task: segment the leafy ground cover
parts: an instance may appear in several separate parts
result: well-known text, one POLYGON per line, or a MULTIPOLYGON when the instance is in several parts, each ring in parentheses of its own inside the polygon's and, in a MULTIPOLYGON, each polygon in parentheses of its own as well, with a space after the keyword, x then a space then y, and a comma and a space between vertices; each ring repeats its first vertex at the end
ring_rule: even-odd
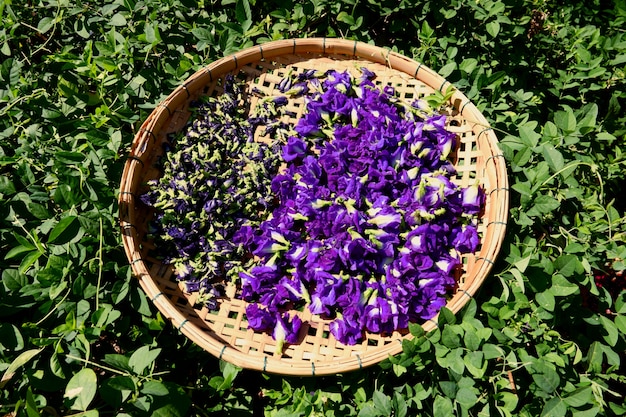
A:
POLYGON ((66 415, 185 415, 358 416, 458 415, 595 416, 626 415, 626 295, 624 282, 626 203, 623 198, 626 130, 626 1, 581 2, 507 0, 437 1, 278 1, 104 0, 100 2, 32 0, 23 3, 0 1, 0 271, 0 415, 66 415), (323 378, 289 378, 242 370, 207 355, 177 332, 153 307, 133 281, 121 245, 117 222, 116 194, 125 158, 135 131, 154 106, 183 80, 208 62, 261 41, 304 36, 339 36, 389 47, 430 66, 463 91, 483 112, 497 130, 509 169, 512 198, 508 234, 493 274, 478 295, 457 316, 443 310, 437 330, 425 335, 415 326, 415 339, 404 344, 403 353, 369 369, 323 378))

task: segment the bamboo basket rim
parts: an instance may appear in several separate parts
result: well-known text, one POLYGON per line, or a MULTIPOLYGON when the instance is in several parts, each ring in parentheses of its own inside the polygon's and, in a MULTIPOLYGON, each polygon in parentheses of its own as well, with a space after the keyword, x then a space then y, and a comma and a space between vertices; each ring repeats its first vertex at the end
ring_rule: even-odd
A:
MULTIPOLYGON (((273 354, 271 336, 241 330, 246 321, 241 312, 243 301, 231 300, 227 311, 211 314, 204 309, 193 308, 194 297, 183 293, 165 266, 150 257, 150 242, 146 242, 146 213, 138 198, 147 176, 154 175, 154 164, 165 136, 184 126, 189 115, 188 106, 191 101, 207 93, 207 86, 214 86, 225 74, 251 70, 255 76, 290 65, 331 65, 363 63, 385 69, 409 83, 417 83, 432 91, 446 92, 451 87, 453 92, 448 104, 461 127, 456 128, 465 139, 469 164, 462 175, 479 179, 486 192, 485 210, 481 216, 481 248, 466 262, 457 290, 444 306, 456 314, 474 296, 491 271, 504 239, 508 217, 509 195, 506 161, 498 146, 498 139, 486 119, 471 101, 444 78, 428 67, 394 51, 365 43, 334 38, 304 38, 275 41, 251 47, 213 62, 193 74, 154 109, 136 134, 122 175, 118 202, 123 245, 132 270, 144 292, 164 316, 184 335, 214 356, 244 368, 286 375, 320 375, 347 372, 375 364, 402 351, 402 340, 413 338, 408 331, 379 337, 368 334, 364 343, 355 347, 343 346, 321 330, 323 323, 304 337, 306 346, 287 346, 287 356, 273 354)), ((427 333, 437 327, 437 316, 421 325, 427 333)))

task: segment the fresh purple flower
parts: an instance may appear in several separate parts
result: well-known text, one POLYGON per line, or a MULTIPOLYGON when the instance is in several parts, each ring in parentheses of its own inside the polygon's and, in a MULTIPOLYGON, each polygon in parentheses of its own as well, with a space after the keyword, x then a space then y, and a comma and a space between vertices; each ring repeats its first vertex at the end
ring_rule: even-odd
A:
POLYGON ((436 253, 441 250, 440 248, 445 247, 447 243, 445 228, 438 224, 424 223, 411 230, 407 236, 408 247, 412 250, 422 254, 431 254, 436 253))
POLYGON ((465 214, 473 215, 480 212, 484 203, 485 196, 484 195, 484 190, 476 184, 474 184, 462 190, 462 202, 463 210, 465 214))
POLYGON ((366 222, 377 226, 383 230, 388 231, 396 231, 398 230, 402 220, 402 217, 400 213, 392 207, 387 205, 382 207, 373 208, 368 211, 368 214, 372 217, 366 222))
POLYGON ((300 300, 310 301, 309 293, 306 287, 298 277, 291 276, 293 277, 283 277, 275 288, 276 296, 283 300, 288 300, 292 302, 296 302, 300 300))
POLYGON ((368 331, 376 333, 387 332, 391 332, 397 328, 398 320, 398 310, 397 306, 394 302, 390 302, 385 298, 376 296, 364 307, 365 323, 365 327, 368 331))
POLYGON ((283 148, 283 158, 286 162, 290 162, 296 159, 303 157, 306 153, 307 145, 300 137, 290 136, 287 143, 283 148))
POLYGON ((471 253, 475 252, 478 247, 480 240, 478 233, 476 229, 473 225, 464 225, 453 228, 451 232, 451 243, 455 249, 461 253, 471 253))
POLYGON ((248 326, 253 330, 262 332, 267 331, 274 328, 276 324, 276 316, 271 313, 266 309, 261 307, 256 303, 251 303, 246 306, 246 315, 248 322, 248 326))
POLYGON ((332 321, 329 325, 329 329, 332 335, 341 343, 348 345, 354 345, 362 339, 363 331, 363 327, 359 317, 362 315, 354 307, 353 311, 348 310, 344 312, 344 314, 332 321))
POLYGON ((289 314, 285 313, 284 314, 276 313, 276 320, 272 335, 277 344, 276 347, 276 353, 282 353, 283 348, 285 343, 293 344, 297 343, 299 336, 299 332, 302 325, 302 320, 297 316, 293 316, 290 321, 289 314))

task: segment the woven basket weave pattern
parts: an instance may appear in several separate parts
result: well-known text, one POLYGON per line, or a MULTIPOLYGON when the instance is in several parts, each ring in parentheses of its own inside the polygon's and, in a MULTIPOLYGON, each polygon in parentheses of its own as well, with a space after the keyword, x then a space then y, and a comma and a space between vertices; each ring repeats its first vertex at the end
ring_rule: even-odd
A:
MULTIPOLYGON (((218 312, 210 312, 205 308, 194 308, 195 294, 185 294, 173 276, 172 269, 157 259, 154 244, 148 237, 149 222, 153 212, 139 202, 139 195, 146 191, 146 182, 161 175, 157 163, 171 134, 183 129, 190 117, 189 105, 202 96, 220 94, 224 75, 231 73, 244 79, 248 94, 246 100, 253 109, 259 95, 251 92, 261 90, 265 96, 282 95, 276 87, 284 76, 312 69, 323 71, 331 69, 359 74, 363 66, 376 73, 376 84, 393 86, 400 98, 408 102, 448 88, 450 84, 431 70, 410 59, 381 48, 355 42, 333 39, 302 39, 274 42, 249 49, 215 62, 193 75, 152 112, 136 136, 123 174, 119 201, 123 242, 134 273, 148 296, 165 316, 186 336, 214 355, 242 367, 283 374, 302 375, 316 375, 343 372, 374 364, 401 351, 402 339, 412 337, 404 330, 388 335, 368 334, 362 344, 346 346, 336 341, 328 332, 328 322, 310 314, 307 309, 298 313, 304 322, 299 343, 287 346, 282 355, 274 353, 275 344, 270 335, 248 331, 244 313, 246 302, 233 298, 221 300, 218 312)), ((458 289, 445 306, 454 312, 460 310, 485 280, 499 251, 505 230, 508 207, 508 186, 504 159, 497 145, 497 138, 482 115, 464 95, 455 90, 447 109, 449 130, 457 134, 459 143, 452 158, 458 173, 453 182, 464 187, 479 181, 486 192, 485 209, 480 218, 478 230, 481 236, 481 243, 476 253, 462 256, 463 270, 458 279, 458 289)), ((285 121, 294 125, 304 110, 304 98, 290 99, 287 107, 289 115, 285 121)), ((435 327, 435 320, 422 324, 427 331, 435 327)))

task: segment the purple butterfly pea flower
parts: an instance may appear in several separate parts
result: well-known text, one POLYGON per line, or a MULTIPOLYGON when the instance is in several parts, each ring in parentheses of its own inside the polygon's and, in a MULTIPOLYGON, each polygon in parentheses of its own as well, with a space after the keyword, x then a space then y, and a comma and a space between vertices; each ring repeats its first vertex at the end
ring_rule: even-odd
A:
POLYGON ((298 276, 289 276, 291 277, 284 276, 279 282, 274 289, 278 298, 284 300, 281 304, 288 301, 296 302, 303 300, 309 303, 310 299, 308 291, 303 283, 298 276))
POLYGON ((287 144, 283 146, 283 152, 282 154, 283 158, 286 162, 290 162, 303 157, 306 153, 307 148, 307 144, 301 138, 294 136, 290 136, 288 139, 287 144))
POLYGON ((272 102, 277 106, 283 106, 287 104, 288 102, 288 98, 285 96, 277 96, 272 98, 272 102))
POLYGON ((377 269, 374 257, 377 253, 376 249, 371 243, 371 242, 363 238, 355 238, 344 244, 344 248, 339 254, 343 262, 350 271, 357 271, 366 273, 370 273, 377 269))
POLYGON ((484 203, 485 196, 484 191, 478 184, 474 184, 462 190, 462 204, 464 213, 470 215, 476 214, 480 212, 484 203))
POLYGON ((256 331, 267 331, 274 328, 276 323, 276 316, 268 311, 267 309, 261 307, 256 303, 251 303, 246 306, 246 317, 248 321, 248 326, 252 329, 256 331))
POLYGON ((282 353, 285 343, 294 344, 298 342, 300 328, 302 327, 302 320, 297 316, 293 316, 291 320, 288 313, 281 314, 277 312, 275 324, 272 334, 273 339, 277 342, 275 353, 282 353))
POLYGON ((480 239, 476 227, 470 224, 471 225, 464 225, 456 227, 451 230, 451 242, 455 249, 461 253, 472 253, 476 251, 480 243, 480 239))
POLYGON ((353 345, 362 340, 363 334, 363 327, 360 318, 363 315, 355 305, 350 308, 346 308, 340 316, 329 324, 329 329, 332 335, 340 342, 347 345, 353 345))
POLYGON ((439 249, 447 244, 445 230, 441 225, 428 223, 424 223, 411 230, 407 236, 407 244, 409 248, 419 253, 426 254, 431 254, 436 253, 439 249))
POLYGON ((402 215, 394 208, 388 205, 385 205, 381 207, 374 207, 367 212, 371 216, 367 223, 377 226, 381 229, 388 232, 398 232, 402 219, 402 215))

